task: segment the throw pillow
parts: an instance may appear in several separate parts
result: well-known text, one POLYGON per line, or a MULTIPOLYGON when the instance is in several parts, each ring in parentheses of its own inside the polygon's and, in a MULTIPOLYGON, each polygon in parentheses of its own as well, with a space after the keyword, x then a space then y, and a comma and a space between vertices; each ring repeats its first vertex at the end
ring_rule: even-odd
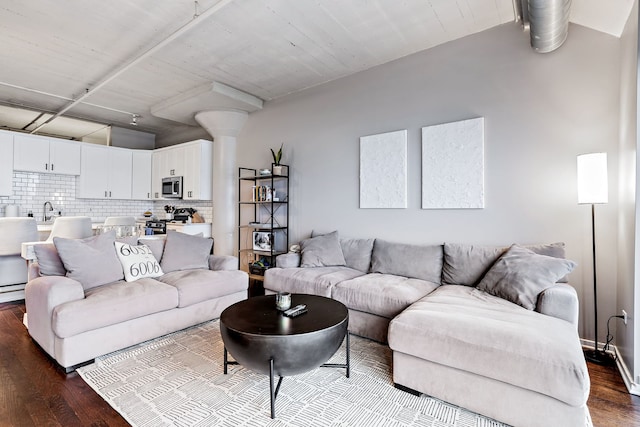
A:
POLYGON ((479 283, 483 276, 488 270, 508 248, 493 246, 475 245, 451 243, 444 243, 444 262, 442 272, 442 283, 447 284, 470 286, 474 286, 479 283))
MULTIPOLYGON (((369 272, 371 261, 371 256, 373 249, 374 239, 344 238, 339 239, 345 261, 345 265, 350 268, 358 270, 366 273, 369 272)), ((313 230, 310 237, 315 237, 326 234, 313 230)))
POLYGON ((53 238, 55 246, 67 272, 67 276, 81 283, 84 291, 104 284, 113 282, 123 279, 123 270, 115 251, 115 230, 100 235, 82 239, 70 239, 58 237, 53 238))
POLYGON ((352 239, 340 239, 340 244, 345 260, 346 266, 361 271, 365 273, 369 272, 371 261, 371 256, 374 244, 374 239, 358 239, 354 238, 352 239))
MULTIPOLYGON (((488 270, 502 254, 503 255, 510 247, 449 243, 444 243, 444 263, 442 271, 442 280, 444 284, 450 284, 470 286, 476 286, 488 270)), ((520 246, 532 251, 537 254, 565 259, 564 243, 551 243, 553 244, 523 245, 520 246)), ((566 275, 558 280, 560 282, 568 282, 566 275)))
POLYGON ((52 275, 57 276, 65 276, 67 272, 53 243, 41 243, 33 246, 37 261, 40 270, 40 274, 46 276, 52 275))
POLYGON ((209 238, 205 238, 174 231, 169 231, 166 236, 166 240, 162 257, 160 264, 162 269, 166 273, 180 270, 197 269, 209 269, 209 258, 213 245, 213 240, 209 238))
POLYGON ((301 267, 345 266, 346 262, 341 248, 337 230, 330 233, 319 236, 306 239, 300 242, 301 252, 301 267))
POLYGON ((499 297, 531 310, 535 309, 538 296, 544 290, 554 285, 559 279, 572 271, 576 265, 573 261, 537 254, 530 250, 513 244, 492 266, 479 283, 477 288, 495 296, 499 297))
POLYGON ((162 258, 165 243, 165 239, 161 238, 141 238, 138 240, 139 244, 144 244, 148 246, 151 250, 154 256, 159 263, 162 258))
POLYGON ((157 260, 153 254, 151 249, 146 245, 132 245, 115 241, 115 245, 117 255, 122 265, 124 272, 125 280, 129 282, 148 277, 150 278, 162 276, 164 274, 157 260))

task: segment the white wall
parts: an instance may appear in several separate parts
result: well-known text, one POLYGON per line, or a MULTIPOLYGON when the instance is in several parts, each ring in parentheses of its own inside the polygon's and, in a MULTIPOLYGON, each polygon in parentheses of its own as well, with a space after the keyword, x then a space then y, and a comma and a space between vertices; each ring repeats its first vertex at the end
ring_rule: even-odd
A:
MULTIPOLYGON (((625 310, 629 317, 627 325, 618 319, 612 320, 612 330, 616 338, 615 343, 633 379, 633 371, 640 366, 634 359, 634 333, 638 318, 634 313, 634 289, 636 281, 635 277, 640 273, 636 265, 635 254, 638 253, 636 207, 637 195, 636 174, 637 136, 637 116, 638 38, 638 13, 636 1, 621 38, 620 131, 619 168, 618 192, 619 196, 618 263, 617 298, 617 315, 625 310)), ((640 307, 635 303, 636 312, 640 307)))
MULTIPOLYGON (((590 208, 577 205, 576 178, 576 155, 596 151, 609 151, 611 189, 616 185, 618 128, 619 124, 620 40, 573 24, 566 44, 554 53, 538 55, 529 46, 528 36, 515 24, 508 24, 265 104, 264 110, 252 114, 239 137, 238 166, 268 167, 271 160, 268 148, 285 144, 283 163, 292 164, 291 242, 308 236, 312 229, 338 229, 343 236, 372 237, 411 243, 457 242, 499 244, 565 241, 568 256, 580 265, 570 277, 583 303, 580 331, 583 336, 592 337, 591 294, 590 208), (486 208, 481 210, 420 210, 421 176, 420 153, 420 127, 479 116, 485 117, 486 208), (408 180, 408 210, 359 210, 359 136, 407 128, 409 149, 408 180)), ((601 291, 600 311, 602 319, 616 311, 616 270, 617 196, 612 190, 609 204, 596 207, 601 291)), ((605 325, 600 325, 599 336, 604 337, 605 325)))

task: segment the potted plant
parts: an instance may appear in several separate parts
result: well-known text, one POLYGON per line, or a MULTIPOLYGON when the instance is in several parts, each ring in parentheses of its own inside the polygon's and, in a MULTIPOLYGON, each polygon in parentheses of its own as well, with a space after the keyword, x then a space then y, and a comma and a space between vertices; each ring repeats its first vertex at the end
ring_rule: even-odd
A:
POLYGON ((282 157, 283 144, 281 144, 281 146, 277 153, 272 149, 271 150, 270 148, 273 159, 273 171, 272 171, 274 175, 282 175, 283 168, 280 164, 282 157))

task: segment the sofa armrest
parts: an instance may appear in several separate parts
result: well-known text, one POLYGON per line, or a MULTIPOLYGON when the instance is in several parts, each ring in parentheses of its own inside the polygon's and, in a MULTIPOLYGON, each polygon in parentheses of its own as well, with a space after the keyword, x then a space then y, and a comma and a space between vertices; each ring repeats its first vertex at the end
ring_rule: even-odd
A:
POLYGON ((577 329, 578 325, 579 303, 576 291, 573 287, 565 283, 556 283, 555 285, 545 290, 539 294, 536 307, 537 312, 559 318, 572 323, 577 329))
POLYGON ((55 337, 52 326, 53 310, 59 305, 71 301, 85 299, 84 291, 80 282, 63 276, 41 276, 30 281, 26 284, 25 291, 25 297, 26 309, 28 316, 28 331, 32 338, 48 353, 55 358, 55 337))
POLYGON ((28 277, 27 281, 30 281, 37 278, 41 276, 40 271, 39 264, 35 261, 33 261, 28 263, 28 277))
POLYGON ((220 255, 209 255, 209 270, 238 270, 238 258, 234 256, 220 255))
POLYGON ((286 253, 276 257, 276 267, 283 268, 295 268, 300 266, 301 258, 300 253, 286 253))

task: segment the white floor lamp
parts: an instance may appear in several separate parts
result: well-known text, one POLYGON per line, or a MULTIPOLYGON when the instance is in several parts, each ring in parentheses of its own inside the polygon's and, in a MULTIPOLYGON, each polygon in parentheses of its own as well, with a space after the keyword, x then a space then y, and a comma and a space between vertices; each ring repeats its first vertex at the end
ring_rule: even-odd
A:
POLYGON ((605 352, 598 349, 598 331, 597 298, 596 250, 595 227, 595 204, 603 204, 608 203, 607 155, 606 153, 591 153, 577 156, 578 204, 591 204, 592 224, 592 244, 593 266, 593 287, 594 309, 594 349, 585 351, 585 357, 588 361, 599 364, 606 364, 611 363, 612 359, 605 352))

